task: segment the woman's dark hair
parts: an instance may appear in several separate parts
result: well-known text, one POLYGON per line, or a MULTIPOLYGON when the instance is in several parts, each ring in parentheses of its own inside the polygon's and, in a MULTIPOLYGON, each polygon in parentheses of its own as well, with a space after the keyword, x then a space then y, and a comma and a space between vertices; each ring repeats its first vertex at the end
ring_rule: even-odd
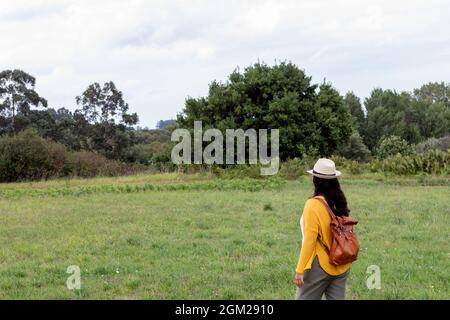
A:
POLYGON ((314 176, 313 179, 313 183, 315 188, 314 192, 314 196, 323 195, 335 215, 340 216, 348 216, 350 211, 347 206, 347 201, 345 196, 340 186, 338 179, 324 179, 314 176))

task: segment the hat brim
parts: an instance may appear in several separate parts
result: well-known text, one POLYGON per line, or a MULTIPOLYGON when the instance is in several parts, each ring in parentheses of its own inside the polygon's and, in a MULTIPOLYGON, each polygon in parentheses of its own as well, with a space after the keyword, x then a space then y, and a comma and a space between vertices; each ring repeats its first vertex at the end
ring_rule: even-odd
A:
POLYGON ((325 175, 318 173, 312 171, 314 170, 307 170, 307 174, 308 173, 314 176, 325 179, 334 179, 339 177, 340 175, 341 177, 341 172, 338 170, 335 171, 335 175, 325 175))

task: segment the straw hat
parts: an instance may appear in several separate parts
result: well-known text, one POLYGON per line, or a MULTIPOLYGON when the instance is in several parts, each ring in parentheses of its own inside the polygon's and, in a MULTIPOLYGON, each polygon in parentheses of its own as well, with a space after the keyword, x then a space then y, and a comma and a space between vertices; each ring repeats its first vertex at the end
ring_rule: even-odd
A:
POLYGON ((320 158, 315 164, 312 170, 308 170, 307 172, 312 175, 320 178, 327 179, 333 179, 339 177, 341 174, 341 172, 337 170, 336 171, 335 164, 332 160, 324 158, 320 158))

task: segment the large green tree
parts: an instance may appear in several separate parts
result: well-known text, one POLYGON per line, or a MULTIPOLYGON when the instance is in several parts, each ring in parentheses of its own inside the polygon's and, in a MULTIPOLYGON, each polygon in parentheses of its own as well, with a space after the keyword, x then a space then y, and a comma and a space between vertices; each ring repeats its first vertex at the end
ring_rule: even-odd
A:
POLYGON ((378 88, 373 90, 370 96, 364 102, 367 113, 367 117, 365 125, 361 132, 365 143, 371 150, 375 149, 383 138, 391 136, 397 136, 405 140, 411 144, 415 144, 429 137, 439 137, 450 133, 450 107, 447 103, 447 95, 441 87, 434 84, 428 84, 419 89, 415 90, 413 94, 406 92, 399 93, 391 90, 385 90, 378 88))
POLYGON ((413 114, 415 116, 415 120, 418 124, 423 138, 440 137, 450 134, 450 83, 438 82, 426 84, 419 88, 414 90, 414 99, 412 104, 413 114))
POLYGON ((74 114, 66 108, 60 108, 56 110, 52 108, 49 108, 44 110, 32 110, 27 117, 28 122, 26 127, 35 128, 42 137, 51 139, 61 143, 71 150, 79 150, 86 146, 86 140, 90 131, 89 128, 92 125, 89 125, 82 115, 74 114))
POLYGON ((75 110, 75 115, 79 118, 84 118, 90 125, 85 127, 83 131, 86 143, 85 148, 91 150, 97 151, 109 158, 118 159, 123 159, 126 155, 127 149, 133 144, 133 130, 129 127, 138 123, 138 117, 136 113, 130 114, 128 105, 123 98, 122 92, 117 89, 114 83, 111 81, 106 83, 102 86, 97 83, 91 84, 81 95, 76 97, 76 102, 80 109, 75 110))
POLYGON ((35 85, 36 81, 34 77, 21 70, 16 69, 14 70, 5 70, 0 73, 0 114, 3 124, 8 124, 9 128, 8 131, 15 132, 20 131, 23 122, 26 122, 26 118, 32 107, 47 107, 47 101, 38 94, 35 90, 35 85))
POLYGON ((194 121, 203 121, 203 126, 217 128, 223 131, 228 128, 233 129, 240 128, 245 129, 280 129, 280 157, 284 159, 302 156, 308 152, 315 152, 324 155, 331 155, 336 148, 347 141, 352 131, 351 116, 338 92, 329 84, 324 84, 320 86, 311 83, 311 77, 306 76, 304 72, 292 63, 283 62, 272 66, 262 63, 257 63, 248 67, 242 72, 237 69, 230 75, 225 83, 214 81, 210 84, 208 96, 204 97, 187 99, 183 111, 178 115, 177 120, 179 127, 192 129, 194 121))
POLYGON ((348 92, 345 96, 344 98, 344 102, 346 106, 350 112, 352 116, 352 120, 354 128, 359 131, 363 129, 365 121, 365 117, 363 109, 361 103, 360 98, 356 96, 353 92, 348 92))
POLYGON ((406 92, 397 93, 396 91, 377 88, 371 92, 371 96, 365 99, 365 107, 367 111, 367 118, 366 125, 363 132, 364 141, 368 147, 372 150, 376 148, 382 138, 393 135, 398 136, 410 142, 417 143, 420 139, 420 132, 417 125, 409 115, 411 100, 411 95, 406 92))
POLYGON ((124 101, 122 92, 116 88, 115 84, 111 80, 102 86, 97 82, 90 85, 88 87, 81 95, 76 97, 76 104, 81 107, 80 111, 90 123, 114 123, 118 122, 125 125, 135 125, 138 121, 138 117, 136 113, 130 114, 128 113, 129 105, 124 101))
POLYGON ((411 103, 411 108, 408 114, 410 122, 414 122, 414 126, 418 128, 419 133, 422 140, 432 137, 438 138, 450 134, 450 106, 441 101, 431 102, 429 100, 419 99, 414 99, 411 103))
POLYGON ((424 85, 419 88, 414 89, 414 95, 416 99, 421 100, 426 100, 429 102, 440 102, 450 107, 450 83, 440 82, 432 82, 424 85))

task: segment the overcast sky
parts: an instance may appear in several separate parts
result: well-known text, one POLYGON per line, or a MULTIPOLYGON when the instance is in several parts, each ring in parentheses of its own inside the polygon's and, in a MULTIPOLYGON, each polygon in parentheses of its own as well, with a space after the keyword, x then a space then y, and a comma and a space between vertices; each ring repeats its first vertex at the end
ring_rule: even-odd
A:
POLYGON ((122 90, 131 110, 140 116, 140 126, 155 127, 157 120, 174 118, 182 110, 186 96, 206 96, 209 83, 214 79, 224 81, 237 66, 243 68, 259 60, 273 65, 277 61, 290 60, 314 78, 313 82, 329 81, 343 94, 351 89, 363 99, 375 87, 410 90, 430 81, 450 81, 450 0, 363 1, 359 0, 341 1, 262 1, 196 1, 92 0, 86 1, 0 0, 0 70, 19 68, 37 77, 37 91, 48 100, 51 107, 75 109, 75 96, 80 94, 90 83, 112 81, 122 90))

